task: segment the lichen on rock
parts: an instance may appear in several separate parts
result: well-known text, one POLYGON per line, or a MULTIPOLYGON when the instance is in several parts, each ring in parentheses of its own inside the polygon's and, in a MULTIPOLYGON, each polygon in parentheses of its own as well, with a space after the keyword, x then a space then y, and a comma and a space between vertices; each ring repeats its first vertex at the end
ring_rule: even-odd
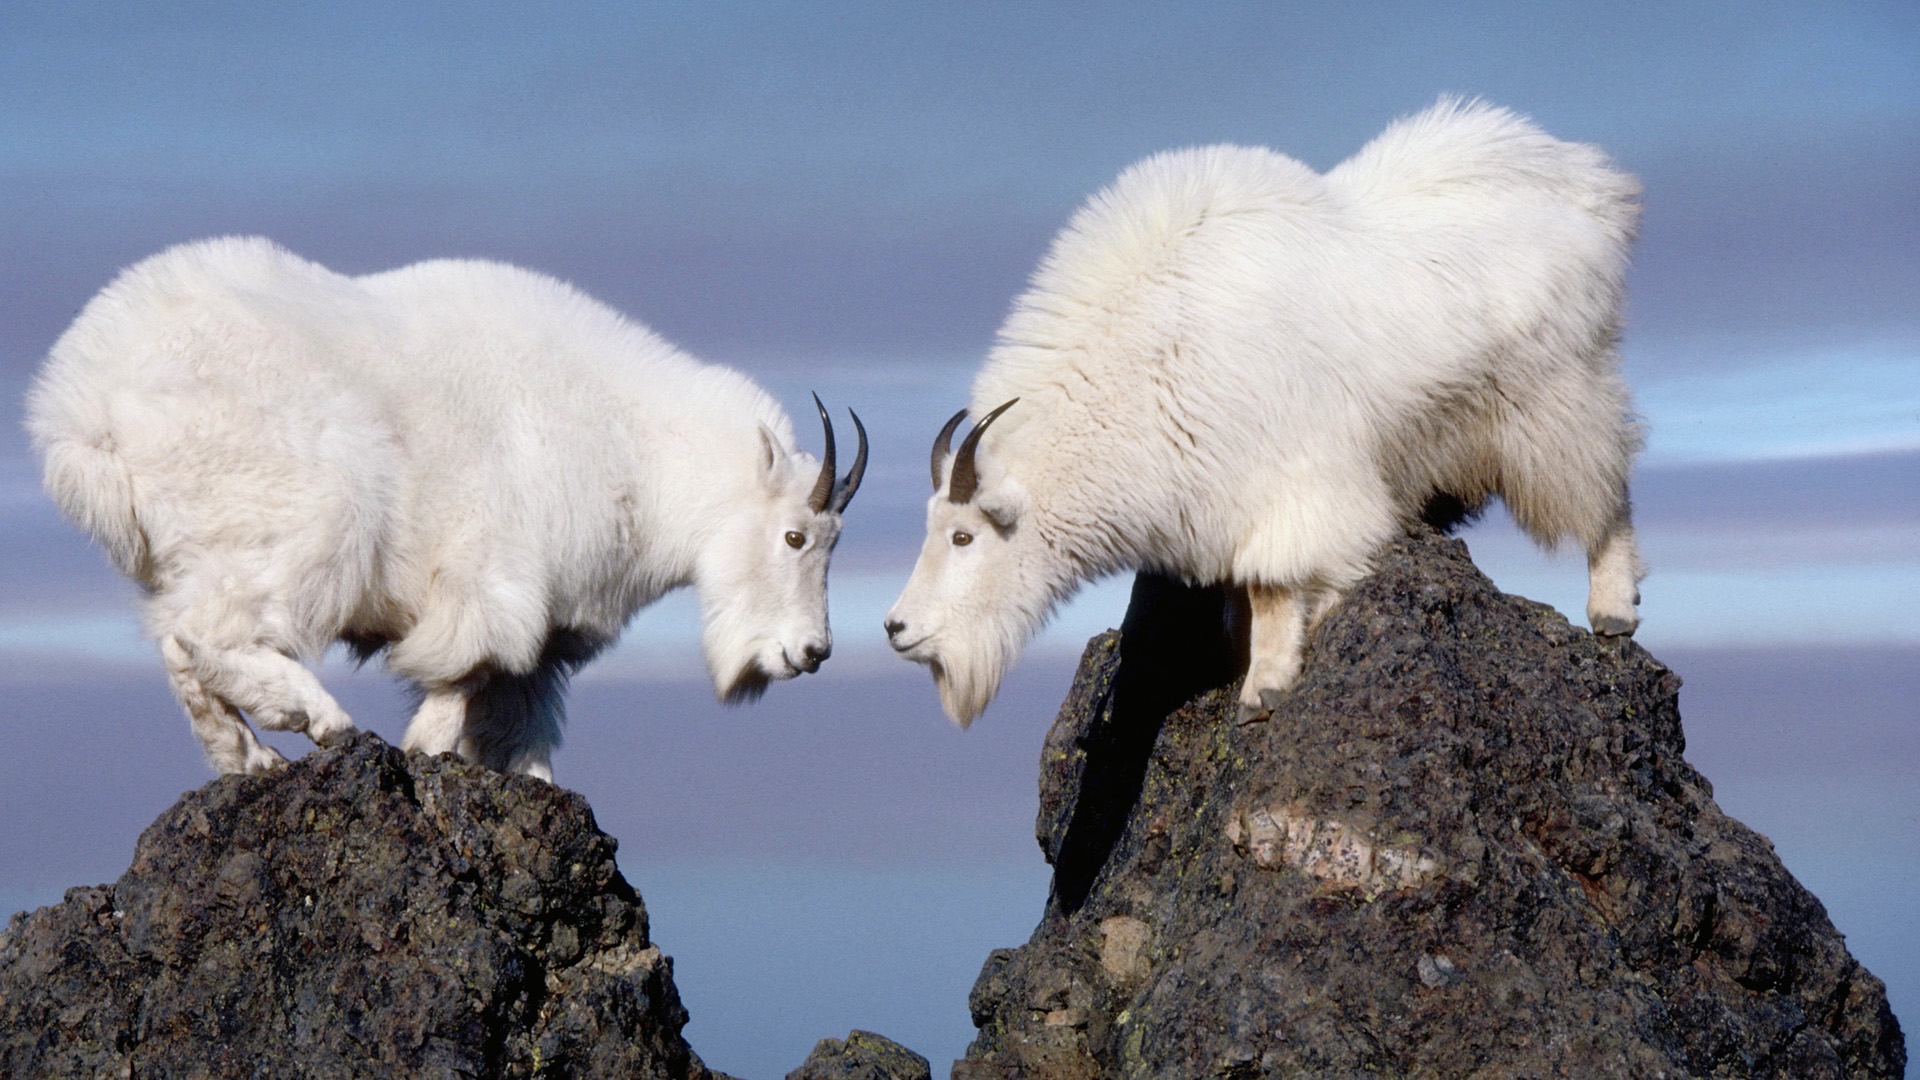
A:
POLYGON ((15 916, 0 939, 0 1076, 44 1078, 115 1076, 248 1077, 712 1077, 679 1035, 687 1019, 673 982, 671 961, 649 940, 645 906, 615 866, 613 839, 600 831, 582 797, 532 778, 506 775, 455 760, 404 755, 369 733, 308 755, 274 776, 225 776, 184 797, 142 834, 130 870, 112 885, 69 890, 63 903, 15 916))
POLYGON ((821 1039, 801 1067, 788 1073, 785 1080, 931 1080, 931 1068, 926 1058, 897 1043, 873 1032, 854 1030, 844 1039, 821 1039))
POLYGON ((1399 540, 1313 634, 1301 679, 1267 717, 1237 724, 1235 652, 1223 633, 1225 594, 1141 575, 1122 631, 1094 638, 1043 750, 1038 838, 1056 873, 1046 913, 1029 944, 990 955, 969 1001, 979 1032, 955 1080, 1105 1077, 1723 1077, 1801 1079, 1901 1076, 1905 1046, 1878 979, 1851 958, 1820 904, 1782 866, 1767 841, 1717 809, 1708 783, 1685 761, 1676 676, 1629 639, 1593 637, 1546 607, 1500 593, 1472 566, 1462 543, 1425 531, 1399 540))
MULTIPOLYGON (((1029 943, 990 954, 967 1001, 978 1032, 955 1080, 1231 1077, 1900 1077, 1906 1050, 1880 981, 1850 957, 1820 904, 1782 868, 1768 841, 1718 811, 1708 782, 1685 762, 1677 677, 1630 640, 1592 637, 1549 609, 1493 590, 1457 542, 1424 532, 1398 541, 1312 635, 1302 678, 1269 715, 1241 724, 1223 593, 1141 576, 1123 630, 1094 638, 1041 754, 1038 840, 1055 873, 1047 910, 1029 943)), ((143 833, 127 874, 12 920, 0 938, 0 1077, 714 1077, 686 1044, 671 961, 649 937, 646 913, 582 798, 541 781, 400 752, 365 734, 267 777, 225 776, 186 796, 143 833)), ((793 1077, 899 1080, 931 1076, 924 1059, 876 1034, 824 1040, 793 1077)))

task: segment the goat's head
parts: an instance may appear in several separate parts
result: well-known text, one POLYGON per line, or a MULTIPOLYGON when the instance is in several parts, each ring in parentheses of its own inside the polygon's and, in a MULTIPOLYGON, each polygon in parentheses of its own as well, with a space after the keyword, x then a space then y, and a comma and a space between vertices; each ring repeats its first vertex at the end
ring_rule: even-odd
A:
POLYGON ((980 453, 982 435, 1018 398, 988 412, 964 439, 956 452, 949 452, 951 438, 966 410, 951 418, 935 440, 931 462, 934 492, 927 509, 927 536, 909 583, 885 619, 889 640, 896 652, 931 669, 948 717, 964 728, 984 709, 1027 640, 1074 581, 1055 572, 1054 559, 1034 526, 1031 499, 1017 478, 985 464, 980 453))
POLYGON ((841 531, 842 514, 860 485, 869 453, 866 434, 857 414, 852 413, 859 444, 847 476, 837 479, 835 438, 832 423, 816 395, 814 399, 824 430, 824 452, 815 474, 810 455, 788 452, 773 432, 762 425, 752 496, 743 500, 730 527, 720 532, 709 550, 700 553, 704 649, 717 694, 729 704, 756 699, 771 682, 817 670, 833 649, 827 602, 827 576, 831 554, 841 531))

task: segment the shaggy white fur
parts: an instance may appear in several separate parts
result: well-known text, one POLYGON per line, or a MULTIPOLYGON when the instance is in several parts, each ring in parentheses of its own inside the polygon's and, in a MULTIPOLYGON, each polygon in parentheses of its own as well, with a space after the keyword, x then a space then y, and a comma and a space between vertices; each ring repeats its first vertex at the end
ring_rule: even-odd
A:
POLYGON ((1136 568, 1245 587, 1252 621, 1242 704, 1255 710, 1296 677, 1307 628, 1362 576, 1379 545, 1443 495, 1472 510, 1497 494, 1539 543, 1576 539, 1590 555, 1590 622, 1602 633, 1632 632, 1639 574, 1626 488, 1640 440, 1616 356, 1627 254, 1637 223, 1639 186, 1592 147, 1558 141, 1501 108, 1446 100, 1396 124, 1324 177, 1268 149, 1218 146, 1165 153, 1137 163, 1085 205, 1059 235, 1005 324, 972 392, 974 416, 1018 398, 978 445, 939 463, 921 559, 887 623, 895 649, 932 668, 948 714, 963 726, 983 709, 1034 629, 1085 579, 1136 568), (938 490, 964 456, 978 473, 970 499, 938 490))
POLYGON ((146 590, 145 623, 211 763, 222 772, 269 770, 282 760, 247 725, 303 731, 322 745, 353 729, 348 717, 303 664, 339 639, 417 683, 425 696, 404 743, 550 779, 567 675, 615 639, 631 614, 670 590, 691 584, 702 602, 706 659, 718 694, 736 701, 818 665, 831 648, 825 593, 828 563, 857 474, 823 497, 814 457, 794 449, 790 420, 766 392, 737 372, 697 362, 623 316, 558 281, 505 264, 439 260, 363 277, 344 277, 260 239, 225 238, 178 246, 129 268, 91 302, 53 348, 29 395, 28 422, 52 499, 146 590))

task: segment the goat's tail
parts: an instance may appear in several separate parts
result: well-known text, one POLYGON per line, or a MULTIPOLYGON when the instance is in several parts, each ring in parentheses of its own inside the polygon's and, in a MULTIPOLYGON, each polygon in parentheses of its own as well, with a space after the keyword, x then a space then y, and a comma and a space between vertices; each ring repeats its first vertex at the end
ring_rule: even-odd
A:
POLYGON ((149 540, 140 522, 131 475, 118 451, 105 417, 77 404, 72 394, 62 395, 51 381, 43 377, 29 394, 27 427, 43 463, 43 487, 64 515, 99 542, 117 567, 136 581, 149 582, 152 570, 149 540))

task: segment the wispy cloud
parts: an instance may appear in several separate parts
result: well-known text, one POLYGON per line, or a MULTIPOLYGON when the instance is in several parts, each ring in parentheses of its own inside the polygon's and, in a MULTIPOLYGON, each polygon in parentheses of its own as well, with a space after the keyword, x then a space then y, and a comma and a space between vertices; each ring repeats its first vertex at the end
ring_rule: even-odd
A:
MULTIPOLYGON (((1641 544, 1652 570, 1643 584, 1639 640, 1653 648, 1773 644, 1920 644, 1920 535, 1909 525, 1785 528, 1777 532, 1751 530, 1739 525, 1723 528, 1686 528, 1651 523, 1640 530, 1641 544)), ((1553 606, 1583 626, 1588 581, 1584 559, 1576 552, 1542 553, 1499 510, 1463 533, 1477 564, 1500 588, 1553 606)))
POLYGON ((1829 345, 1706 369, 1694 367, 1670 375, 1648 374, 1636 389, 1636 401, 1650 428, 1646 463, 1655 466, 1687 463, 1771 460, 1920 449, 1920 343, 1869 340, 1851 345, 1829 345))
POLYGON ((27 674, 22 668, 38 660, 81 661, 136 664, 153 659, 153 645, 143 640, 137 619, 129 613, 90 612, 82 613, 0 616, 0 660, 10 670, 27 674))

